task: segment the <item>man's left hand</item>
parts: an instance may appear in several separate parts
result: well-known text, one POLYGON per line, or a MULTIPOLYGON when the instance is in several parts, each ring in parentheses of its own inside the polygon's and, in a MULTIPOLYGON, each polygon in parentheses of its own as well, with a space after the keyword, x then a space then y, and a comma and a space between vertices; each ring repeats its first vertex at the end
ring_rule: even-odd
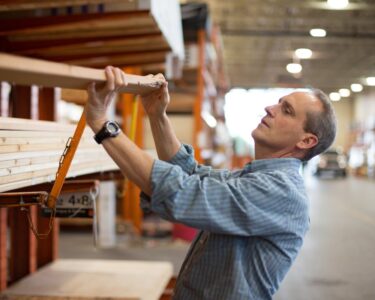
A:
POLYGON ((121 69, 110 66, 105 67, 105 72, 107 80, 106 84, 102 86, 98 85, 98 87, 94 82, 89 85, 88 90, 88 101, 86 105, 86 116, 87 124, 92 128, 95 133, 100 130, 103 125, 107 120, 107 116, 106 115, 108 107, 113 100, 116 96, 118 91, 123 87, 127 85, 125 74, 121 69))

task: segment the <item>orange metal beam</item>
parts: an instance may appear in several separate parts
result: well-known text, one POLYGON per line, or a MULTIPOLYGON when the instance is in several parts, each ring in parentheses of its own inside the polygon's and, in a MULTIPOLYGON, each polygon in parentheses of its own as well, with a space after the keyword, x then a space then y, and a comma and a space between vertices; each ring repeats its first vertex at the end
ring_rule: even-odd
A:
POLYGON ((48 198, 47 205, 50 208, 55 208, 57 198, 59 195, 63 185, 70 166, 73 159, 86 125, 85 109, 84 110, 78 123, 76 129, 68 147, 65 150, 57 173, 55 182, 50 193, 48 198))
MULTIPOLYGON (((126 94, 122 94, 122 108, 123 130, 139 147, 143 147, 143 119, 144 113, 142 108, 139 104, 137 98, 132 95, 126 94)), ((129 221, 133 224, 136 231, 140 232, 142 224, 142 212, 140 206, 140 197, 139 199, 140 189, 135 184, 126 179, 125 178, 123 186, 124 193, 122 205, 122 215, 123 219, 129 221)), ((141 73, 139 68, 125 68, 124 72, 128 73, 139 74, 141 73)))

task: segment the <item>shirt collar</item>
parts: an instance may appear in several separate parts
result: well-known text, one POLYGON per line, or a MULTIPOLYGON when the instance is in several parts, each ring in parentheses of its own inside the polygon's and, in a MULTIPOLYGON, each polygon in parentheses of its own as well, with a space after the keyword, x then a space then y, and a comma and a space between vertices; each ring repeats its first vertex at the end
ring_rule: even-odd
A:
POLYGON ((295 158, 273 158, 269 159, 261 159, 255 160, 245 166, 246 171, 250 172, 265 171, 271 171, 283 169, 294 170, 299 170, 302 164, 302 160, 295 158))

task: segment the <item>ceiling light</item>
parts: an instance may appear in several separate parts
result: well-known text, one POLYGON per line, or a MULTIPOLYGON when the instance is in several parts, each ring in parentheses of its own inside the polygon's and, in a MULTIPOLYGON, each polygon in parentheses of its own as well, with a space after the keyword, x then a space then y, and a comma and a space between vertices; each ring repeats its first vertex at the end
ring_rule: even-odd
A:
POLYGON ((341 89, 339 91, 340 96, 343 97, 349 97, 351 94, 350 90, 345 88, 341 89))
POLYGON ((349 1, 347 0, 327 0, 327 3, 331 8, 336 9, 342 9, 347 7, 349 3, 349 1))
POLYGON ((303 59, 308 59, 312 57, 312 51, 310 49, 304 48, 300 48, 296 50, 295 49, 295 53, 298 58, 303 59))
POLYGON ((310 35, 314 37, 325 37, 327 35, 326 30, 319 28, 315 28, 310 30, 310 35))
POLYGON ((217 123, 217 121, 214 116, 212 116, 209 112, 203 111, 201 114, 202 117, 208 126, 212 128, 216 127, 217 123))
POLYGON ((329 96, 332 101, 340 101, 341 99, 341 97, 339 93, 335 92, 331 93, 330 92, 329 96))
POLYGON ((371 86, 375 86, 375 77, 367 77, 366 79, 367 85, 371 86))
POLYGON ((361 92, 363 90, 363 86, 361 84, 355 83, 351 85, 351 90, 354 92, 361 92))
POLYGON ((301 72, 302 70, 302 66, 300 64, 296 63, 291 63, 287 65, 286 68, 289 73, 296 74, 301 72))

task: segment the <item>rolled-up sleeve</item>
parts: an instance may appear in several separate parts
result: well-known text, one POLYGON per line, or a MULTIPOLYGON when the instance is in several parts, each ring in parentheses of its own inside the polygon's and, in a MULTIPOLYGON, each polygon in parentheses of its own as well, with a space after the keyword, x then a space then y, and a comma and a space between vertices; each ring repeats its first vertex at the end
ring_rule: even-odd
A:
POLYGON ((289 179, 284 178, 282 174, 249 173, 242 177, 210 176, 202 176, 195 174, 190 175, 180 166, 157 160, 154 164, 151 176, 152 186, 152 201, 148 202, 148 207, 152 210, 168 220, 180 222, 189 226, 217 233, 251 236, 259 235, 264 236, 288 231, 290 218, 286 218, 289 214, 298 219, 298 215, 293 215, 289 200, 295 197, 293 189, 284 187, 292 185, 284 181, 289 179))
POLYGON ((198 164, 197 163, 194 157, 194 152, 193 148, 189 145, 185 144, 182 144, 179 150, 176 154, 172 159, 167 162, 174 165, 180 166, 182 170, 188 174, 193 174, 198 164))
POLYGON ((194 157, 194 150, 192 146, 183 143, 181 147, 175 156, 167 162, 180 167, 183 171, 189 175, 196 174, 202 178, 207 176, 214 177, 222 178, 220 179, 228 178, 236 174, 238 172, 232 172, 228 170, 216 170, 209 166, 198 164, 194 157))
MULTIPOLYGON (((217 178, 221 180, 228 179, 240 171, 233 172, 226 170, 216 170, 209 166, 199 165, 194 157, 194 150, 191 146, 186 144, 182 144, 179 150, 173 158, 166 163, 169 165, 173 165, 179 167, 179 171, 188 175, 197 174, 200 178, 209 177, 217 178)), ((148 195, 141 191, 140 198, 141 207, 143 211, 147 212, 152 210, 151 205, 151 199, 148 195)), ((153 167, 152 178, 159 178, 159 175, 161 166, 155 165, 155 163, 153 167)), ((157 179, 152 181, 152 188, 157 185, 157 179)))

